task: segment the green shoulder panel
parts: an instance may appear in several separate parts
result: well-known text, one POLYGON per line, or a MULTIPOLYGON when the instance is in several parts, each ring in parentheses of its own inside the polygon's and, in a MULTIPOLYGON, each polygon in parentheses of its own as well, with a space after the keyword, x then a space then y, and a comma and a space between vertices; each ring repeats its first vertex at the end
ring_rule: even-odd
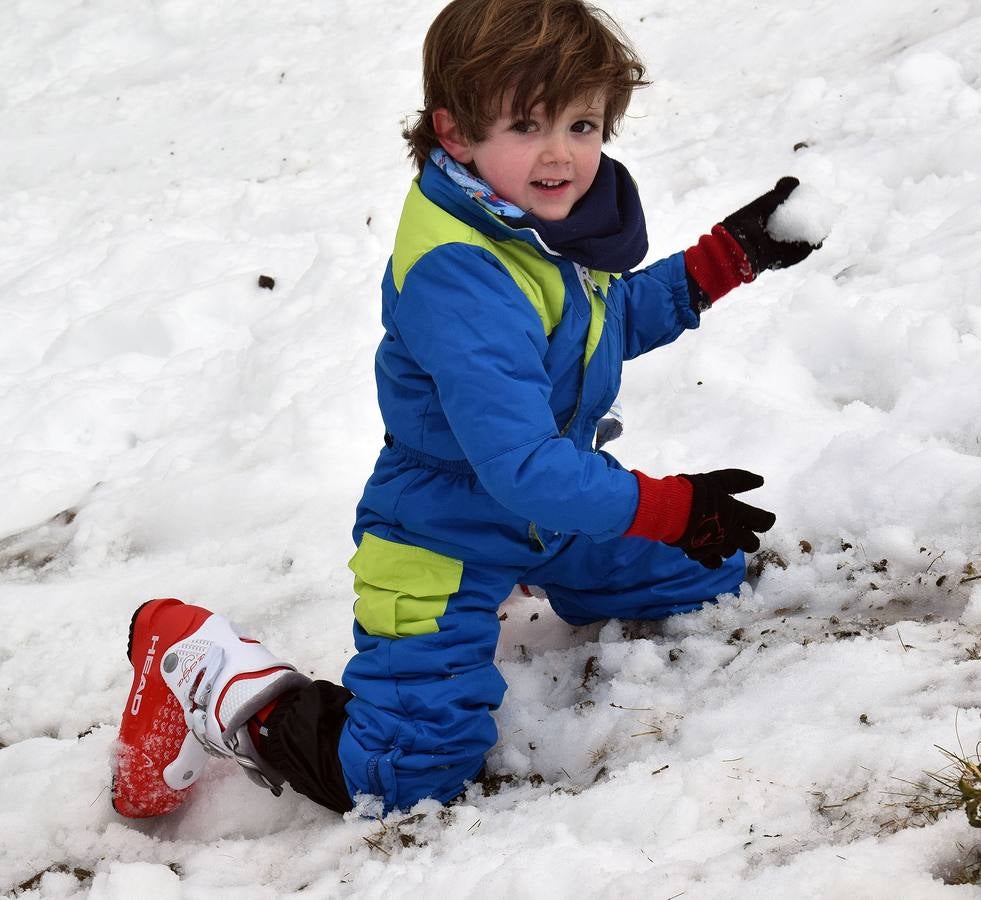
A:
POLYGON ((540 316, 546 335, 550 335, 560 320, 564 303, 565 289, 560 270, 544 258, 528 243, 519 239, 495 241, 453 216, 425 197, 415 181, 405 203, 397 232, 392 262, 393 276, 396 289, 401 292, 406 276, 414 264, 427 253, 439 246, 451 243, 465 243, 485 249, 500 261, 540 316))
POLYGON ((371 635, 396 639, 416 635, 439 632, 437 619, 445 614, 449 597, 460 589, 463 571, 463 562, 420 547, 386 540, 366 532, 356 552, 348 565, 355 575, 354 589, 358 597, 354 607, 355 617, 363 629, 371 635))

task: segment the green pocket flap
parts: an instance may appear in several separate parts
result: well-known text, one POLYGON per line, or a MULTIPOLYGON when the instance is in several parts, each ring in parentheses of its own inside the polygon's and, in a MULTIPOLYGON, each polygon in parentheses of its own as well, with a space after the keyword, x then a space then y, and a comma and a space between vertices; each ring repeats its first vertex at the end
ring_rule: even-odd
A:
POLYGON ((354 588, 358 596, 354 609, 356 619, 365 631, 371 635, 393 638, 432 633, 439 631, 436 619, 445 613, 449 597, 460 589, 463 570, 463 562, 420 547, 388 541, 366 532, 356 553, 348 564, 355 576, 354 588))

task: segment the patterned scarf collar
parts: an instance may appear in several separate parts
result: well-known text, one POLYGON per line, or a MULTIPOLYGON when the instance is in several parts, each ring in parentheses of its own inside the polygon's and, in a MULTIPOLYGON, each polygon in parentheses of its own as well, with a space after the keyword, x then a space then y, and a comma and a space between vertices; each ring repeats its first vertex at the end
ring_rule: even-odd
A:
POLYGON ((495 194, 490 185, 452 158, 442 147, 431 150, 431 160, 458 185, 469 197, 494 214, 507 218, 519 218, 525 215, 524 211, 515 205, 495 194))

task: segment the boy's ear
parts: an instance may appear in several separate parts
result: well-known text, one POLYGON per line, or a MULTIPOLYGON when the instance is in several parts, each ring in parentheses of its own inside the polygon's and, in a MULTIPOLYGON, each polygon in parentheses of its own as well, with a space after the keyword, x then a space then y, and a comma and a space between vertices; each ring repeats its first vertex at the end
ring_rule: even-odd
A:
POLYGON ((443 148, 452 157, 459 163, 466 165, 473 161, 472 143, 463 138, 457 125, 450 112, 445 108, 439 108, 432 111, 433 128, 443 148))

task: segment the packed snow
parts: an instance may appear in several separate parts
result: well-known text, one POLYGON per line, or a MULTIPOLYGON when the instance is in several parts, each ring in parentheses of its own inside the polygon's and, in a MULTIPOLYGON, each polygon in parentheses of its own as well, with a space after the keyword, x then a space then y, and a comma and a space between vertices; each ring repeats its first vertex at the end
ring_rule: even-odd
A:
POLYGON ((787 200, 780 204, 767 221, 766 230, 770 236, 780 241, 806 242, 815 247, 820 247, 831 232, 835 215, 834 206, 822 197, 820 193, 808 185, 801 185, 796 188, 787 200))
POLYGON ((625 367, 625 434, 609 448, 626 464, 656 475, 740 466, 766 475, 752 500, 779 515, 739 597, 664 623, 609 622, 577 630, 559 621, 541 597, 515 593, 503 607, 499 665, 509 684, 488 766, 494 780, 446 809, 428 801, 384 819, 330 813, 288 790, 279 800, 248 782, 232 763, 213 762, 182 811, 157 821, 124 821, 108 804, 108 760, 132 672, 124 654, 131 611, 147 598, 174 595, 230 615, 306 672, 337 681, 351 652, 353 511, 383 436, 374 398, 373 351, 381 333, 378 288, 411 172, 399 136, 401 119, 418 108, 421 39, 443 0, 143 0, 37 0, 0 4, 0 481, 0 892, 27 898, 627 897, 654 900, 738 897, 951 898, 977 896, 981 842, 961 809, 934 794, 925 772, 952 772, 937 746, 976 761, 981 696, 981 4, 975 0, 811 0, 789 3, 611 0, 605 4, 641 50, 652 76, 611 149, 641 185, 654 259, 687 246, 719 220, 790 174, 824 200, 797 224, 834 228, 806 262, 736 290, 675 344, 625 367))

